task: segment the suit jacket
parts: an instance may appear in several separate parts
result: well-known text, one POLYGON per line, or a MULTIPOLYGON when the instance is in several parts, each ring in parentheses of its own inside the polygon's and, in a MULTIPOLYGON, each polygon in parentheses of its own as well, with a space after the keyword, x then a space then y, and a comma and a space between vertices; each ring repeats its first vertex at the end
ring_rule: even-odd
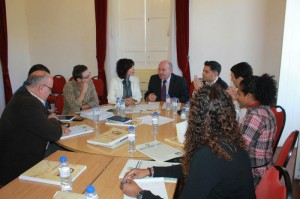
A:
POLYGON ((17 94, 14 95, 7 105, 1 116, 0 123, 0 184, 3 186, 37 163, 42 160, 46 149, 47 141, 55 141, 59 140, 62 134, 61 124, 54 118, 48 120, 48 111, 40 100, 30 94, 30 92, 25 88, 19 90, 17 94))
MULTIPOLYGON (((171 76, 168 92, 171 98, 174 97, 178 98, 181 103, 186 103, 189 99, 189 92, 187 84, 184 78, 176 75, 172 73, 171 76)), ((156 101, 161 101, 161 80, 159 77, 159 75, 152 75, 150 79, 148 87, 148 91, 145 94, 145 99, 147 98, 150 93, 155 93, 156 97, 157 95, 156 101)))
MULTIPOLYGON (((112 79, 109 86, 109 90, 107 98, 109 104, 114 104, 116 103, 116 99, 118 96, 121 100, 123 96, 123 85, 122 81, 124 81, 118 77, 116 77, 112 79)), ((130 76, 129 81, 130 79, 131 85, 132 98, 136 100, 138 104, 141 100, 142 96, 138 77, 134 76, 130 76)))
POLYGON ((228 87, 227 83, 223 80, 222 81, 221 77, 218 77, 218 81, 217 79, 216 84, 217 84, 223 88, 225 91, 228 87))

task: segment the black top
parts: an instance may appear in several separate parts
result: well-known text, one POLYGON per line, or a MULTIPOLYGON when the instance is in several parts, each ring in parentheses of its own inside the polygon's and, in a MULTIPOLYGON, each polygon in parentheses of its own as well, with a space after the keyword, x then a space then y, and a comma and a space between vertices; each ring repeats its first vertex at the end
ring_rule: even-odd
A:
POLYGON ((222 88, 226 90, 228 87, 227 83, 223 80, 222 81, 221 77, 218 77, 218 81, 217 79, 216 84, 217 84, 222 87, 222 88))
POLYGON ((0 184, 4 185, 15 178, 28 169, 43 159, 46 147, 48 141, 55 141, 59 140, 62 134, 61 124, 55 118, 48 119, 48 111, 40 100, 30 94, 25 87, 18 90, 8 103, 2 114, 0 121, 0 184))
MULTIPOLYGON (((181 103, 186 103, 189 99, 189 92, 187 84, 184 78, 176 75, 172 73, 169 85, 169 90, 167 91, 172 99, 174 97, 178 98, 181 103)), ((159 76, 160 75, 152 75, 150 79, 148 87, 148 91, 145 94, 145 99, 147 98, 150 93, 155 93, 156 97, 157 95, 156 101, 161 101, 161 93, 162 81, 159 76)))
MULTIPOLYGON (((239 147, 236 147, 236 152, 234 152, 227 145, 222 146, 234 157, 231 161, 216 156, 207 146, 197 151, 191 161, 191 169, 179 198, 182 199, 202 199, 207 198, 214 199, 218 198, 235 199, 251 199, 255 198, 255 192, 254 188, 250 162, 247 152, 239 147)), ((168 167, 154 167, 154 177, 174 177, 178 178, 182 177, 182 169, 180 165, 168 167)), ((143 199, 158 199, 161 197, 153 195, 150 191, 145 191, 143 195, 143 199)))

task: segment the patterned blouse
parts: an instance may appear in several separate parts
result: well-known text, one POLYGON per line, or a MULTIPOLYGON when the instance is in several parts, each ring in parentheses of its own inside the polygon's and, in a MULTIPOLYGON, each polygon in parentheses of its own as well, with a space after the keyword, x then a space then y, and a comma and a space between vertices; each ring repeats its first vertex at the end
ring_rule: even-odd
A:
POLYGON ((247 150, 250 158, 253 176, 254 178, 254 184, 256 187, 263 175, 264 175, 268 168, 272 166, 272 162, 273 154, 272 146, 274 139, 275 133, 277 128, 276 123, 276 119, 269 106, 261 105, 255 105, 250 107, 249 106, 245 116, 242 123, 241 129, 245 142, 247 146, 247 150))
POLYGON ((91 105, 89 106, 92 107, 96 104, 99 104, 99 100, 92 79, 88 84, 88 88, 85 96, 82 102, 79 101, 78 97, 80 96, 81 90, 80 86, 78 84, 75 80, 70 80, 65 86, 63 91, 64 97, 64 105, 63 114, 67 114, 71 112, 75 112, 80 111, 81 106, 85 104, 91 105))

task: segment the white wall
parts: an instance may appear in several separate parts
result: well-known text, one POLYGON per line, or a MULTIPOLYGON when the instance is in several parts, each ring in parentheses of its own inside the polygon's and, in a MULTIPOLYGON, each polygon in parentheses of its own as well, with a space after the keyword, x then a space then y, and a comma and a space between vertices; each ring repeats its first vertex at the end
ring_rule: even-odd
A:
POLYGON ((279 79, 279 73, 281 57, 281 52, 285 5, 285 0, 278 1, 266 0, 246 0, 242 1, 238 0, 223 1, 217 0, 190 0, 190 61, 192 78, 194 74, 201 75, 204 61, 209 60, 217 60, 222 66, 221 76, 228 84, 230 81, 230 68, 235 64, 242 61, 246 61, 252 65, 255 74, 259 75, 266 72, 275 75, 277 80, 279 79))
POLYGON ((7 23, 8 39, 8 68, 12 87, 13 93, 23 82, 27 76, 28 71, 30 67, 30 56, 28 34, 28 27, 26 14, 25 10, 26 6, 26 0, 10 0, 6 2, 7 23))
POLYGON ((94 0, 53 0, 49 1, 45 0, 10 0, 6 1, 7 5, 9 45, 9 67, 13 91, 15 91, 23 82, 26 79, 29 68, 33 65, 39 63, 46 65, 50 70, 53 75, 60 74, 64 76, 68 79, 71 75, 73 66, 80 64, 87 65, 93 76, 98 74, 96 56, 95 19, 94 0))
POLYGON ((280 78, 278 104, 284 107, 287 115, 286 120, 284 131, 279 144, 282 145, 287 137, 292 131, 296 130, 300 130, 300 114, 300 103, 299 105, 300 97, 299 87, 300 59, 300 19, 300 2, 297 0, 288 0, 287 2, 286 11, 287 15, 285 20, 284 35, 281 67, 280 74, 280 78))

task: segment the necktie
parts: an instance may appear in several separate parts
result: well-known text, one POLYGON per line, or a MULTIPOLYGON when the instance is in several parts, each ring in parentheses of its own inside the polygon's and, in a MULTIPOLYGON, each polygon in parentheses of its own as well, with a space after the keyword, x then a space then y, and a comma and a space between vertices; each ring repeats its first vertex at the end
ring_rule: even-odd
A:
POLYGON ((161 91, 161 101, 166 101, 166 82, 168 81, 164 80, 163 83, 163 85, 161 91))

